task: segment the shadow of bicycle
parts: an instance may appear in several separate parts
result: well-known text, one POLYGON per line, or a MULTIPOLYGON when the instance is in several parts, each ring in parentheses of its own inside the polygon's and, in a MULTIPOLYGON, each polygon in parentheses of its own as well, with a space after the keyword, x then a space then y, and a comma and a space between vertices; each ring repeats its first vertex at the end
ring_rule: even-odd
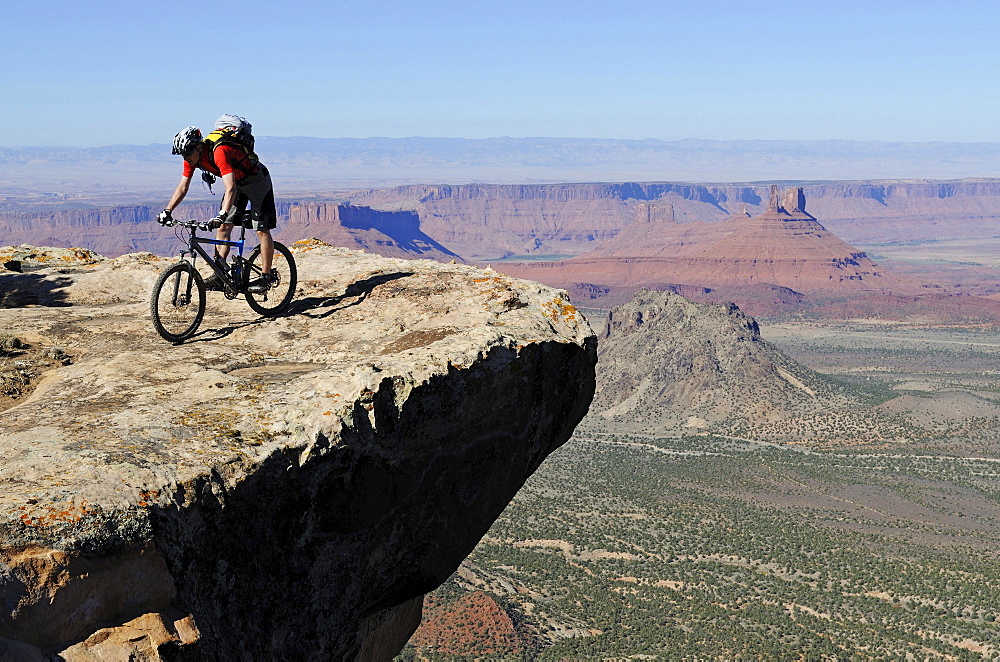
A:
POLYGON ((223 327, 203 329, 189 339, 188 343, 217 341, 230 335, 238 330, 265 323, 271 319, 301 315, 315 319, 322 319, 342 310, 361 303, 380 285, 413 275, 414 272, 396 272, 384 274, 378 274, 348 285, 343 294, 331 297, 307 297, 292 301, 286 310, 279 314, 269 317, 263 317, 238 323, 230 323, 223 327))
POLYGON ((336 312, 361 303, 372 293, 377 286, 413 275, 413 272, 393 272, 395 273, 378 274, 349 285, 341 295, 330 297, 308 297, 293 301, 282 316, 304 315, 316 319, 327 317, 336 312))

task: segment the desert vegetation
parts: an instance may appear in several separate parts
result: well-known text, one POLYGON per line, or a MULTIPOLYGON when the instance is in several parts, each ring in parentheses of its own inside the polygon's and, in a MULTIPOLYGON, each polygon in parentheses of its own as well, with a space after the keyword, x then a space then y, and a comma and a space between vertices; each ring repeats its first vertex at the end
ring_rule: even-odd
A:
MULTIPOLYGON (((942 456, 809 451, 709 437, 658 439, 610 434, 581 436, 548 459, 441 593, 456 601, 463 592, 486 591, 506 606, 528 644, 518 655, 536 659, 618 659, 640 655, 655 659, 814 659, 847 656, 860 659, 943 658, 989 659, 1000 653, 998 547, 999 462, 942 456)), ((419 658, 446 659, 437 654, 419 648, 419 658)))

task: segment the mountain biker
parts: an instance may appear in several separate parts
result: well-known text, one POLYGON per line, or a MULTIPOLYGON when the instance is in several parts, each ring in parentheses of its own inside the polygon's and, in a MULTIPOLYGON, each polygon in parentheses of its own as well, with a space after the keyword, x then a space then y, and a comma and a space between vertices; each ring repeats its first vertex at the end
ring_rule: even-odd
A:
MULTIPOLYGON (((261 163, 252 164, 244 150, 225 143, 218 144, 213 148, 203 137, 199 128, 190 125, 174 136, 172 153, 184 157, 183 175, 168 204, 156 218, 161 222, 172 220, 171 212, 185 198, 195 171, 199 168, 222 178, 225 188, 218 215, 210 221, 210 227, 217 227, 216 239, 228 241, 235 223, 256 230, 260 242, 262 275, 248 284, 249 292, 264 293, 275 280, 271 274, 274 246, 270 231, 276 226, 277 219, 272 182, 267 168, 261 163), (249 203, 250 214, 245 213, 249 203)), ((205 283, 207 290, 222 290, 222 280, 214 273, 205 283)), ((218 246, 216 254, 224 263, 229 251, 229 246, 218 246)), ((223 115, 216 124, 217 129, 221 128, 228 116, 223 115)))

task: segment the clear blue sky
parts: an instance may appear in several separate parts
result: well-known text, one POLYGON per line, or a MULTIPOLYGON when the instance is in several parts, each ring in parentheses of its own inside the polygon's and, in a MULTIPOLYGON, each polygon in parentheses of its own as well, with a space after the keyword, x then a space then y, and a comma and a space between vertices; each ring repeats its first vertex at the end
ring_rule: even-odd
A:
POLYGON ((341 137, 457 137, 534 136, 610 138, 823 139, 1000 142, 1000 2, 959 0, 930 2, 920 0, 796 2, 731 0, 578 0, 297 2, 247 1, 229 3, 6 0, 2 10, 4 33, 0 46, 0 146, 167 143, 176 131, 190 123, 206 127, 221 113, 233 112, 250 118, 258 135, 341 137))

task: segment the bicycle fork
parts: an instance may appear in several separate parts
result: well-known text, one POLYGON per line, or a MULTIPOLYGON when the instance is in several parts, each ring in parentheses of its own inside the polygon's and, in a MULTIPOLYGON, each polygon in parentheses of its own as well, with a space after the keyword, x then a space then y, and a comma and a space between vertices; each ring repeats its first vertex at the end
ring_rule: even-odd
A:
POLYGON ((173 289, 171 302, 174 307, 179 307, 188 305, 191 300, 191 292, 194 278, 191 272, 194 268, 193 264, 189 261, 181 260, 188 265, 188 270, 178 272, 173 284, 173 289), (182 279, 184 280, 185 286, 183 294, 180 289, 182 279))

